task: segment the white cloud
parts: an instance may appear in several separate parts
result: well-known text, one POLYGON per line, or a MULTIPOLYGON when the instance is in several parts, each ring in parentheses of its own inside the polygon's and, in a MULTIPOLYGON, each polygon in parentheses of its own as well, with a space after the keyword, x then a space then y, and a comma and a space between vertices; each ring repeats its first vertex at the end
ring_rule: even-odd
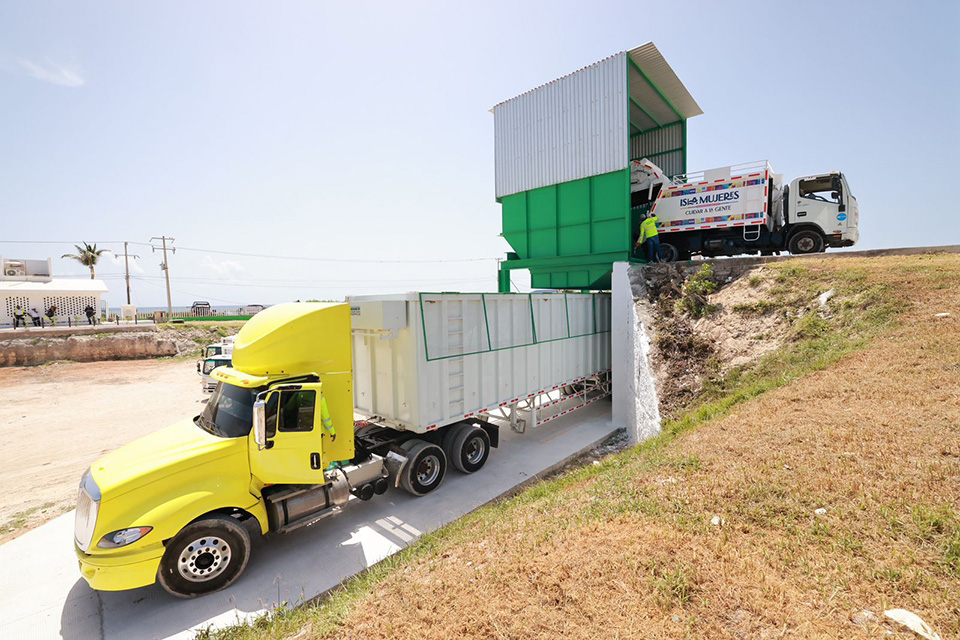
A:
POLYGON ((38 80, 61 86, 76 88, 84 85, 85 81, 79 69, 76 65, 70 67, 59 65, 48 60, 43 64, 39 64, 29 60, 19 58, 18 60, 21 66, 29 75, 38 80))
POLYGON ((217 275, 224 278, 235 278, 241 274, 245 269, 241 264, 233 260, 226 260, 216 261, 208 255, 203 257, 200 264, 202 267, 210 269, 217 275))
MULTIPOLYGON (((129 268, 131 274, 141 274, 145 273, 144 269, 139 264, 139 259, 131 257, 129 260, 129 268)), ((112 253, 104 255, 110 259, 112 267, 113 266, 119 267, 122 271, 125 267, 123 256, 118 256, 112 253)))

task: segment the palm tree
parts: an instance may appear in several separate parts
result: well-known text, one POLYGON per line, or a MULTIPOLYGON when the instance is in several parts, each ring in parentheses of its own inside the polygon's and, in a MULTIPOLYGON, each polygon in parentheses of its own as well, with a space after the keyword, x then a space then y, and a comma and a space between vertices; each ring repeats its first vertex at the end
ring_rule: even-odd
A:
POLYGON ((96 244, 91 245, 83 241, 83 248, 76 244, 77 254, 64 254, 61 258, 71 258, 90 269, 91 279, 95 279, 95 267, 100 257, 104 253, 109 250, 98 250, 96 244))

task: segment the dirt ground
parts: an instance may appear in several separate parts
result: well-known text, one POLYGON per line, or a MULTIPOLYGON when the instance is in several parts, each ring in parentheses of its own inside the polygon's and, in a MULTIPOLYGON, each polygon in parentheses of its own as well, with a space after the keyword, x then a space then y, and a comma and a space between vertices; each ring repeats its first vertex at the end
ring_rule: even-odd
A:
POLYGON ((79 480, 86 468, 100 456, 140 436, 199 413, 204 397, 192 358, 82 363, 58 363, 35 367, 0 368, 0 484, 4 489, 0 498, 0 544, 73 508, 79 480))

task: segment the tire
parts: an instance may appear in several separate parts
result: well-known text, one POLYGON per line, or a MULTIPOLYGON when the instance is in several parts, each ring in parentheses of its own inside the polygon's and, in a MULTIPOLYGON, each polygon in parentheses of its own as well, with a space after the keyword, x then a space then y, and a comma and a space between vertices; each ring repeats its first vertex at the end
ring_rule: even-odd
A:
POLYGON ((226 516, 218 515, 186 525, 167 546, 158 570, 158 581, 167 592, 180 598, 191 598, 221 590, 235 582, 247 565, 250 555, 250 534, 236 519, 226 516))
POLYGON ((416 496, 423 496, 437 488, 441 483, 445 474, 447 466, 447 458, 442 448, 435 444, 421 440, 413 439, 401 445, 408 453, 409 460, 401 473, 401 484, 405 490, 416 496))
POLYGON ((679 250, 673 245, 669 243, 661 243, 661 249, 664 262, 676 262, 680 256, 679 250))
POLYGON ((821 234, 815 231, 807 229, 799 231, 791 236, 788 244, 788 248, 791 254, 809 254, 822 252, 824 249, 824 240, 821 234))
POLYGON ((472 424, 462 423, 454 427, 446 434, 443 444, 444 451, 448 459, 456 469, 464 473, 473 473, 481 469, 489 458, 490 450, 490 437, 483 428, 472 424))

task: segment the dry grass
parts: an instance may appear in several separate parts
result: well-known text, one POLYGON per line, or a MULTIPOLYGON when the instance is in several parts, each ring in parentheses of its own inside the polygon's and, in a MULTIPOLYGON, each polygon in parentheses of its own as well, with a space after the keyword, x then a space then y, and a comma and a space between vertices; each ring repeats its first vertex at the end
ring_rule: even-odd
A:
MULTIPOLYGON (((804 262, 804 277, 841 281, 909 301, 898 322, 865 345, 835 337, 836 327, 871 315, 870 304, 822 326, 823 319, 797 322, 792 336, 803 349, 838 345, 845 357, 790 382, 790 368, 776 369, 787 384, 761 388, 718 418, 608 459, 604 463, 536 487, 509 502, 483 509, 323 603, 258 628, 257 637, 342 638, 707 638, 839 638, 884 636, 883 609, 900 606, 918 613, 945 638, 960 635, 960 339, 960 256, 804 262), (878 621, 858 626, 850 617, 865 608, 878 613, 878 621)), ((865 340, 863 328, 850 330, 865 340)))

